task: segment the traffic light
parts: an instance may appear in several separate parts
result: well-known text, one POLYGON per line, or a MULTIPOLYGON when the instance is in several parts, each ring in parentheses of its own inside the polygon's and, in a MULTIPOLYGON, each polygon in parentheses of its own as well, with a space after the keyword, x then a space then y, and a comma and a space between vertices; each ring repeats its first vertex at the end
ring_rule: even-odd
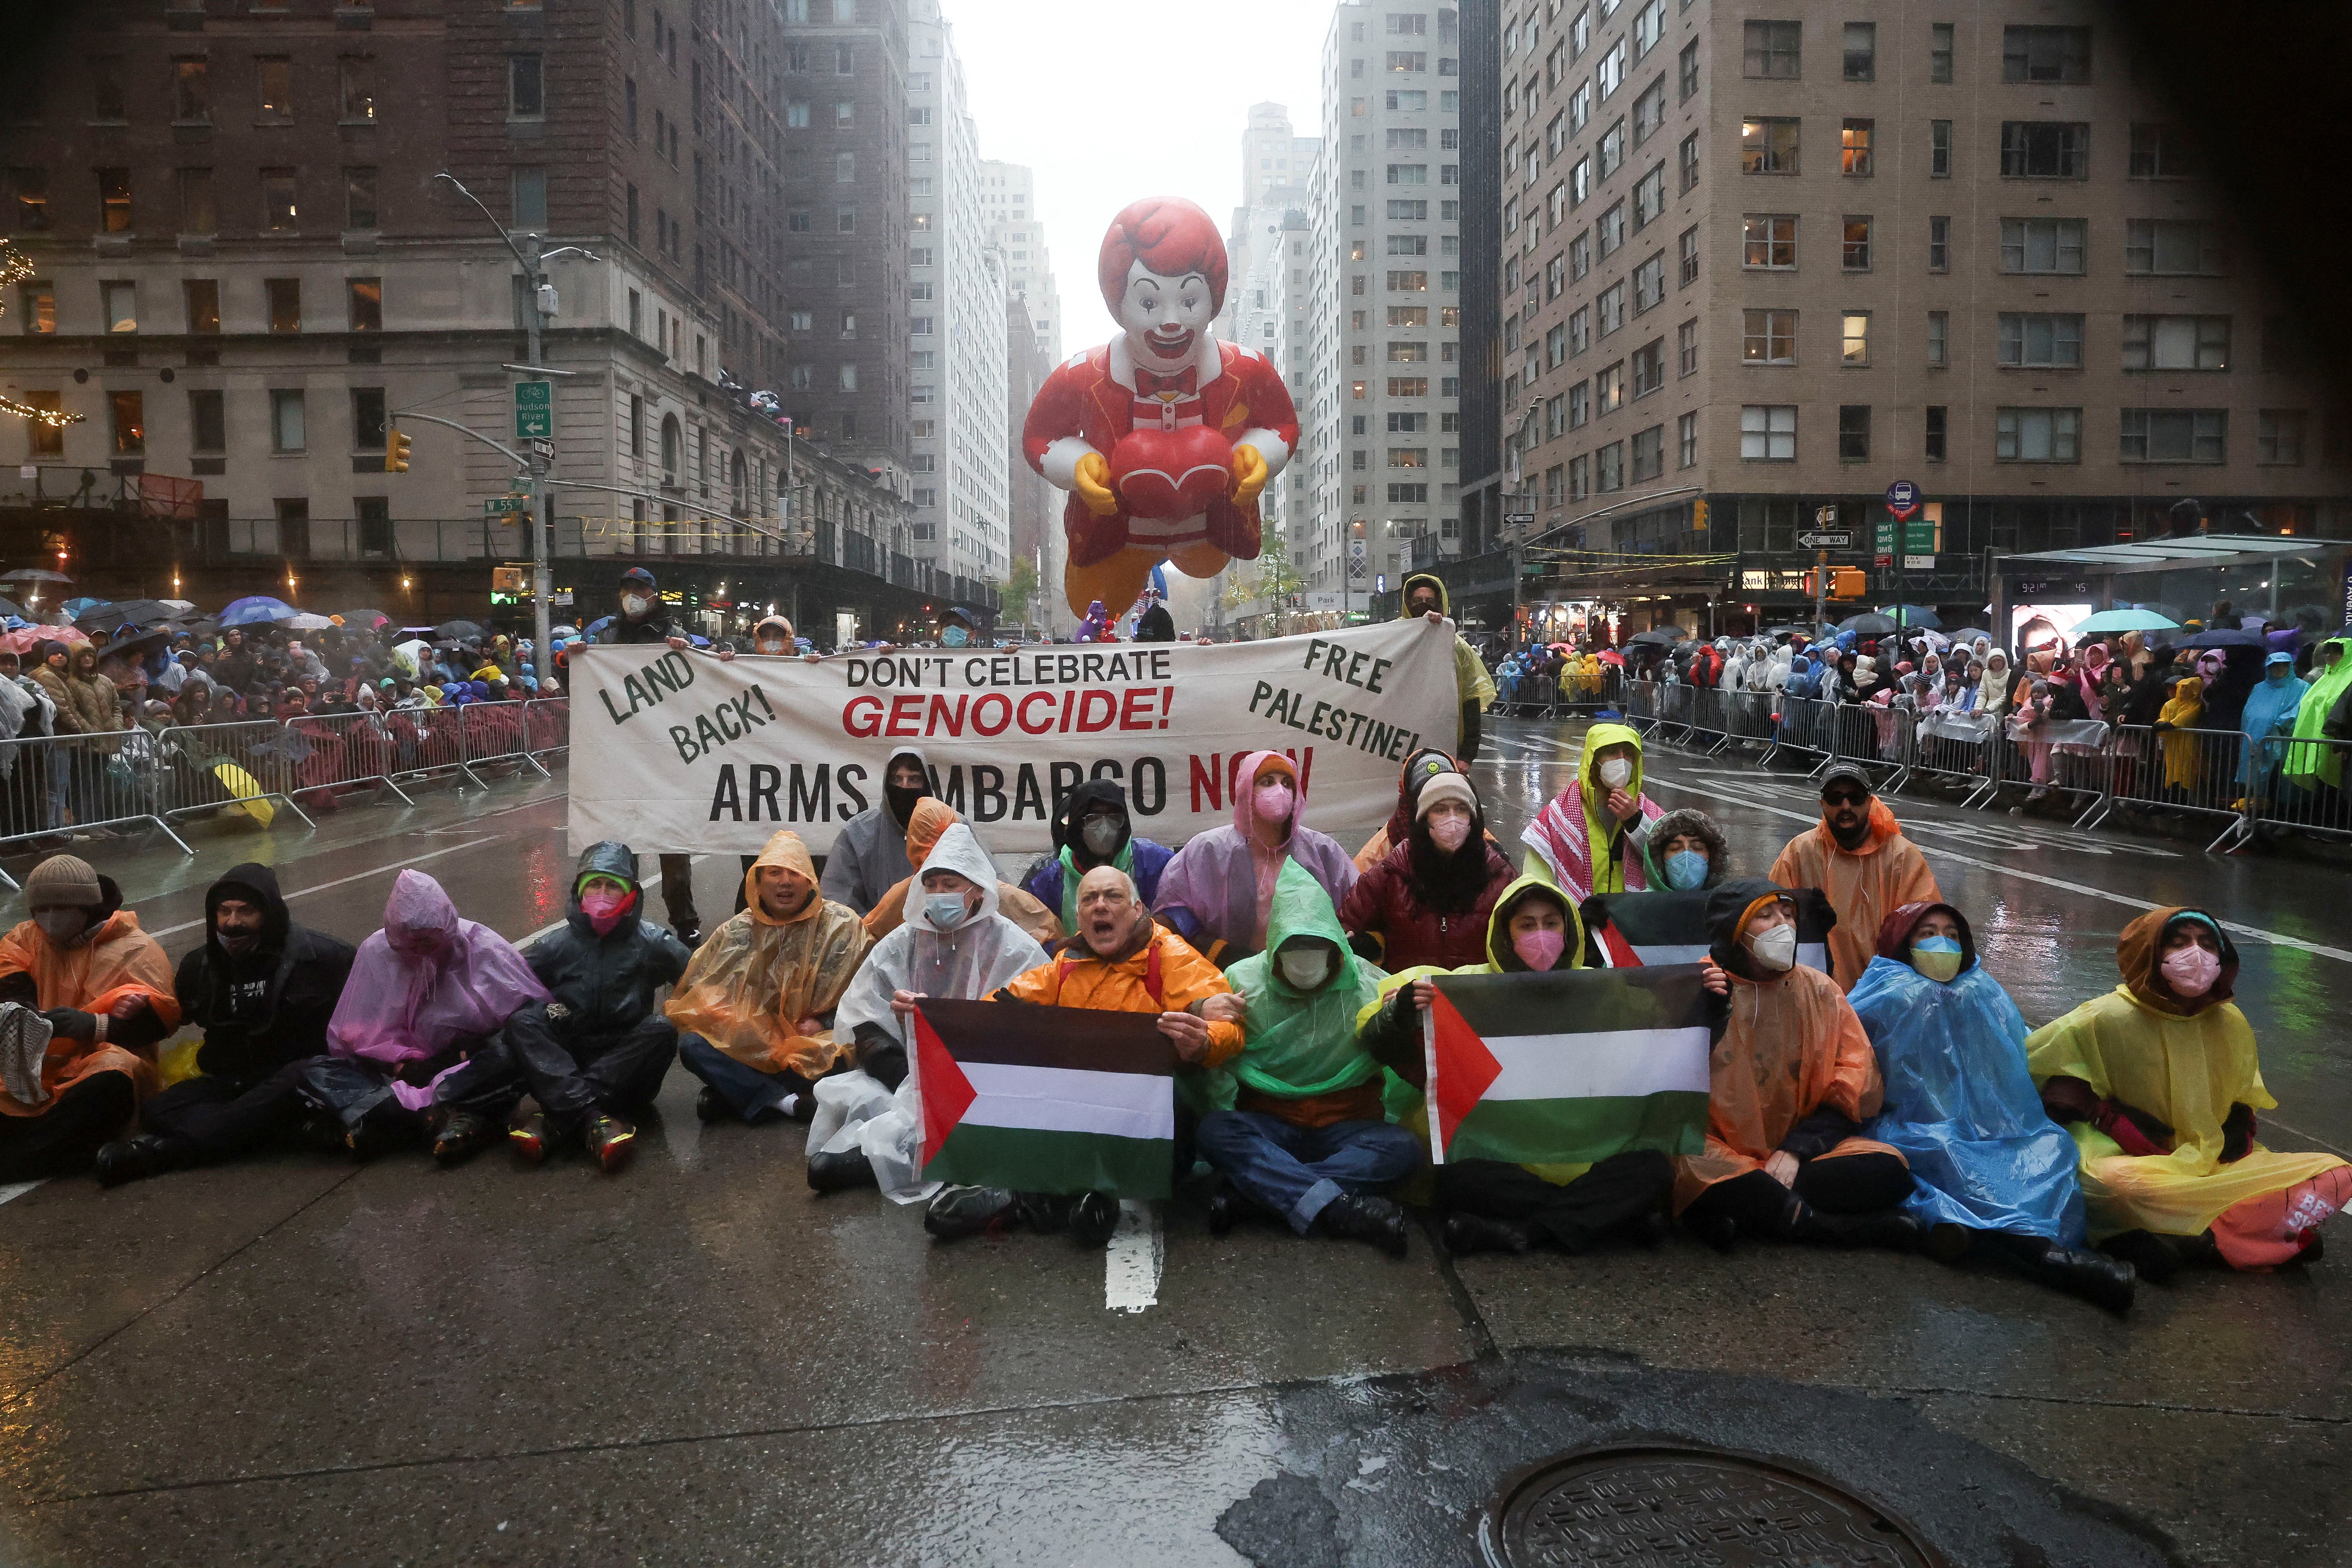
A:
POLYGON ((1809 571, 1804 574, 1803 591, 1808 596, 1824 596, 1836 599, 1859 599, 1867 595, 1865 574, 1858 568, 1835 568, 1828 570, 1826 595, 1822 591, 1823 572, 1809 571))
POLYGON ((395 429, 388 434, 383 467, 385 472, 404 472, 408 470, 411 438, 405 434, 395 429))
POLYGON ((1695 531, 1702 533, 1707 531, 1709 506, 1706 500, 1702 498, 1693 502, 1693 526, 1695 531))

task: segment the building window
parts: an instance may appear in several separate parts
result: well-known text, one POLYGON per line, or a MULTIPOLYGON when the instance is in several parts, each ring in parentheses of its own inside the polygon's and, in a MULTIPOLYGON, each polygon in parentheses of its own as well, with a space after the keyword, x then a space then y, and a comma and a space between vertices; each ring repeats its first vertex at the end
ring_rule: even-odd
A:
POLYGON ((1596 493, 1612 493, 1624 489, 1624 443, 1613 442, 1598 448, 1594 454, 1594 489, 1596 493))
POLYGON ((1925 408, 1925 424, 1923 455, 1927 461, 1943 462, 1948 458, 1948 408, 1944 405, 1929 405, 1925 408))
POLYGON ((1850 367, 1867 366, 1870 362, 1869 334, 1871 315, 1868 311, 1847 310, 1842 313, 1842 364, 1850 367))
POLYGON ((2182 126, 2162 123, 2135 123, 2130 126, 2129 177, 2136 179, 2181 179, 2192 177, 2197 171, 2189 152, 2182 126))
POLYGON ((2080 369, 2082 365, 2084 317, 2080 314, 2002 312, 1998 319, 1998 364, 2010 367, 2080 369))
POLYGON ((2144 275, 2220 275, 2224 269, 2224 258, 2218 225, 2209 220, 2133 219, 2126 223, 2126 273, 2144 275))
POLYGON ((1797 264, 1797 216, 1787 215, 1743 215, 1743 268, 1749 269, 1793 269, 1797 264))
POLYGON ((1594 306, 1600 337, 1606 337, 1622 328, 1625 321, 1625 284, 1621 281, 1596 294, 1594 306))
POLYGON ((2010 26, 2003 28, 2003 80, 2008 82, 2078 83, 2090 80, 2091 29, 2085 26, 2010 26))
POLYGON ((199 58, 182 58, 173 60, 174 80, 174 119, 183 123, 210 123, 208 61, 199 58))
POLYGON ((1792 461, 1796 458, 1797 405, 1744 405, 1740 411, 1741 459, 1752 461, 1792 461))
MULTIPOLYGON (((32 457, 62 457, 64 452, 64 430, 62 426, 38 421, 26 421, 29 452, 32 457)), ((61 394, 55 391, 28 390, 23 394, 23 401, 34 408, 53 412, 62 410, 61 394)))
POLYGON ((2086 220, 2076 218, 2005 218, 2001 220, 2001 270, 2006 273, 2080 275, 2084 271, 2086 220))
POLYGON ((1948 23, 1930 24, 1930 80, 1934 83, 1951 83, 1954 79, 1956 24, 1948 23))
POLYGON ((1789 365, 1797 363, 1796 335, 1799 312, 1786 310, 1748 309, 1743 311, 1744 322, 1742 358, 1744 363, 1789 365))
POLYGON ((542 57, 535 53, 509 55, 508 59, 509 105, 509 119, 524 120, 544 119, 545 114, 542 65, 542 57))
POLYGON ((1693 319, 1681 323, 1677 330, 1677 355, 1678 375, 1688 376, 1696 373, 1699 360, 1699 335, 1697 319, 1693 319))
POLYGON ((1867 216, 1848 215, 1843 220, 1842 247, 1842 268, 1847 271, 1866 271, 1872 269, 1872 218, 1867 216))
POLYGON ((1681 141, 1678 151, 1678 193, 1686 195, 1696 187, 1700 175, 1700 132, 1693 132, 1681 141))
POLYGON ((12 167, 6 172, 16 228, 26 231, 42 231, 48 227, 45 171, 37 168, 12 167))
POLYGON ((2226 460, 2227 410, 2220 409, 2172 409, 2128 408, 2123 409, 2120 460, 2126 462, 2220 464, 2226 460))
POLYGON ((1678 287, 1685 287, 1697 280, 1700 266, 1698 228, 1695 226, 1683 232, 1678 240, 1678 287))
POLYGON ((139 457, 144 455, 143 393, 137 391, 114 391, 108 394, 110 409, 114 457, 139 457))
POLYGON ((546 174, 543 168, 519 168, 509 170, 512 225, 515 228, 543 233, 548 226, 546 174))
POLYGON ((2299 409, 2262 409, 2258 413, 2257 463, 2267 466, 2297 466, 2304 461, 2305 411, 2299 409))
POLYGON ((296 172, 293 168, 263 168, 259 174, 263 203, 262 228, 271 231, 290 231, 297 227, 296 172))
POLYGON ((1948 311, 1933 310, 1927 313, 1927 330, 1925 363, 1930 368, 1948 368, 1948 311))
POLYGON ((1874 79, 1875 41, 1875 25, 1869 22, 1848 22, 1843 25, 1843 72, 1844 80, 1867 82, 1874 79))
POLYGON ((2079 461, 2081 410, 2077 408, 2002 407, 1996 410, 1996 459, 2001 461, 2072 463, 2079 461))
POLYGON ((1660 252, 1651 257, 1635 269, 1633 279, 1634 296, 1634 314, 1639 315, 1662 303, 1665 287, 1664 253, 1660 252))
POLYGON ((1580 428, 1590 422, 1592 416, 1591 389, 1590 381, 1580 380, 1570 387, 1565 396, 1566 410, 1565 427, 1571 431, 1580 428))
POLYGON ((111 234, 131 232, 132 226, 131 174, 128 167, 101 167, 96 171, 100 202, 102 232, 111 234))
POLYGON ((187 168, 175 171, 180 213, 178 233, 189 235, 209 235, 216 232, 217 223, 213 187, 212 170, 208 168, 187 168))
MULTIPOLYGON (((344 56, 340 59, 340 79, 342 121, 349 123, 373 123, 376 121, 375 98, 373 89, 374 61, 367 57, 344 56)), ((632 78, 630 93, 631 110, 629 126, 634 138, 635 127, 634 106, 634 81, 632 78)))
POLYGON ((218 280, 210 279, 186 279, 182 281, 187 330, 190 334, 216 335, 220 331, 218 280))
POLYGON ((1663 473, 1664 427, 1661 424, 1636 433, 1631 439, 1632 479, 1635 483, 1660 479, 1663 473))
POLYGON ((1794 118, 1747 118, 1741 121, 1742 173, 1753 174, 1796 174, 1799 171, 1800 119, 1794 118))
POLYGON ((1679 57, 1678 70, 1678 102, 1686 102, 1696 94, 1699 85, 1699 44, 1695 38, 1682 49, 1679 57))
POLYGON ((2090 126, 2085 122, 2043 121, 2004 121, 2001 130, 2001 174, 2003 177, 2039 179, 2086 179, 2088 174, 2088 144, 2090 126))
POLYGON ((1874 131, 1874 121, 1866 119, 1845 119, 1842 130, 1842 173, 1849 177, 1866 177, 1873 174, 1872 146, 1874 131))
POLYGON ((1597 219, 1594 227, 1597 237, 1599 257, 1605 259, 1624 243, 1628 232, 1623 201, 1614 204, 1597 219))
POLYGON ((2127 371, 2221 371, 2229 369, 2231 318, 2222 315, 2125 315, 2124 320, 2122 367, 2127 371))
POLYGON ((268 279, 264 280, 268 310, 268 330, 275 334, 299 332, 301 327, 300 282, 299 279, 268 279))
POLYGON ((354 452, 381 452, 386 448, 386 396, 384 388, 351 388, 354 452))
POLYGON ((1795 79, 1801 76, 1801 23, 1797 21, 1747 21, 1743 27, 1743 73, 1747 78, 1795 79))
POLYGON ((1624 163, 1627 155, 1625 121, 1621 117, 1603 132, 1597 144, 1596 179, 1606 182, 1624 163))
POLYGON ((191 390, 188 395, 192 452, 218 454, 226 451, 225 394, 218 390, 191 390))
POLYGON ((1633 226, 1637 231, 1662 216, 1666 199, 1664 190, 1664 166, 1662 163, 1655 166, 1635 184, 1633 192, 1633 226))
POLYGON ((1950 178, 1952 171, 1953 121, 1947 120, 1930 121, 1930 177, 1937 179, 1950 178))
POLYGON ((1632 381, 1632 396, 1637 400, 1662 388, 1664 384, 1664 338, 1659 338, 1637 350, 1630 356, 1632 381))
POLYGON ((281 57, 262 57, 256 60, 259 98, 257 117, 265 123, 288 123, 293 119, 290 59, 281 57))
POLYGON ((348 167, 343 171, 346 200, 345 228, 349 230, 374 229, 379 226, 376 198, 378 171, 373 167, 348 167))
POLYGON ((1871 405, 1840 405, 1838 420, 1839 460, 1848 462, 1868 461, 1870 455, 1871 420, 1871 405))
POLYGON ((1946 216, 1931 216, 1928 220, 1927 266, 1931 273, 1948 273, 1950 269, 1950 218, 1946 216))
POLYGON ((1697 413, 1693 411, 1679 415, 1677 421, 1678 468, 1687 469, 1696 467, 1697 462, 1697 413))
POLYGON ((282 454, 300 453, 306 449, 305 396, 301 390, 275 389, 270 392, 273 451, 282 454))
POLYGON ((1606 416, 1622 408, 1626 401, 1627 386, 1624 363, 1621 362, 1603 367, 1593 377, 1595 412, 1597 416, 1606 416))

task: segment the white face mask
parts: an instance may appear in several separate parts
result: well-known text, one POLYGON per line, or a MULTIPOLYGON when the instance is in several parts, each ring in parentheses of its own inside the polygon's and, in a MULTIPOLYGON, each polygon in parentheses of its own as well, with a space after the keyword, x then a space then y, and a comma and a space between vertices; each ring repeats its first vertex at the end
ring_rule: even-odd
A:
POLYGON ((1114 818, 1092 817, 1084 823, 1081 832, 1082 839, 1090 852, 1099 856, 1108 856, 1117 848, 1120 837, 1120 824, 1114 818))
POLYGON ((1620 757, 1601 761, 1597 771, 1598 776, 1604 786, 1611 789, 1622 789, 1632 780, 1633 765, 1629 760, 1620 757))
POLYGON ((649 601, 642 595, 627 595, 623 597, 623 606, 625 613, 631 616, 640 616, 646 614, 649 606, 649 601))
POLYGON ((1324 984, 1330 975, 1334 960, 1329 952, 1319 950, 1277 952, 1276 959, 1286 981, 1294 988, 1303 991, 1316 990, 1324 984))
POLYGON ((1786 971, 1793 967, 1798 943, 1794 925, 1782 925, 1749 940, 1749 951, 1760 965, 1769 970, 1786 971))

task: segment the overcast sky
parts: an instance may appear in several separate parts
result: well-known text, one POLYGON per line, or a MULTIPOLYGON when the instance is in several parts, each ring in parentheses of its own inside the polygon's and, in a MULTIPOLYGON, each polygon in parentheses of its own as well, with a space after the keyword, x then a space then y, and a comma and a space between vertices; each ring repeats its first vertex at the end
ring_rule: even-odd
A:
POLYGON ((1064 310, 1066 355, 1108 339, 1114 327, 1094 287, 1095 258, 1108 221, 1126 203, 1148 195, 1182 195, 1202 204, 1226 232, 1241 192, 1241 142, 1250 104, 1268 100, 1286 104, 1297 134, 1317 134, 1320 120, 1318 56, 1334 6, 1329 0, 1196 0, 1182 7, 1154 10, 1114 0, 943 0, 962 62, 982 156, 1031 166, 1064 310))

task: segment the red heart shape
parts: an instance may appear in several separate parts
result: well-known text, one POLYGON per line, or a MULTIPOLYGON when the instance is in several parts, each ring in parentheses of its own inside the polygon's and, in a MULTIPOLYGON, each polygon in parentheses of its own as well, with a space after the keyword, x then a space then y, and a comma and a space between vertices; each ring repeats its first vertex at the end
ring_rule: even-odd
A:
POLYGON ((1131 515, 1160 520, 1181 520, 1199 515, 1211 503, 1226 496, 1232 488, 1232 445, 1222 434, 1202 425, 1175 429, 1144 428, 1122 437, 1109 455, 1115 489, 1131 515))

